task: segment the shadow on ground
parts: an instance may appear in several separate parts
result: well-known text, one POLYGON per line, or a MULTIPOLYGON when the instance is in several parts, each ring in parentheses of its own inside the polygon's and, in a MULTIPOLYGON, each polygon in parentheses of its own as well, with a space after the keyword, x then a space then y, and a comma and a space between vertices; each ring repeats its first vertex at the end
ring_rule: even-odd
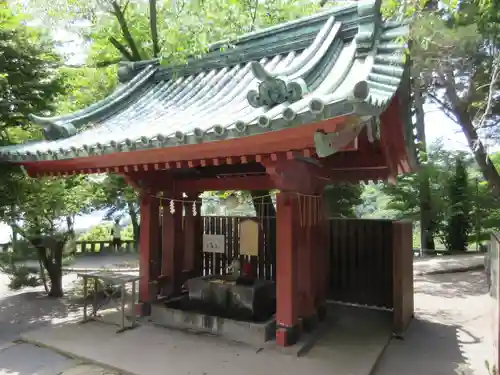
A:
POLYGON ((43 292, 25 292, 5 297, 6 298, 0 299, 0 343, 16 340, 20 334, 28 330, 36 329, 48 324, 54 324, 62 322, 73 316, 77 316, 79 306, 74 304, 68 304, 66 299, 56 299, 48 298, 43 292))
POLYGON ((409 375, 443 375, 447 374, 472 375, 473 371, 471 370, 463 353, 463 346, 469 343, 459 340, 460 327, 415 319, 406 332, 404 340, 393 339, 381 359, 373 373, 375 375, 398 375, 402 374, 409 375))
POLYGON ((480 375, 488 373, 484 361, 493 359, 490 352, 492 335, 491 324, 490 299, 484 271, 473 271, 446 274, 428 275, 415 277, 415 318, 406 332, 404 340, 392 340, 382 358, 374 375, 404 375, 439 374, 480 375))
POLYGON ((466 273, 461 272, 445 274, 437 274, 417 276, 415 279, 415 292, 437 297, 452 298, 466 298, 472 296, 479 296, 488 293, 488 289, 485 276, 484 271, 475 271, 466 273))

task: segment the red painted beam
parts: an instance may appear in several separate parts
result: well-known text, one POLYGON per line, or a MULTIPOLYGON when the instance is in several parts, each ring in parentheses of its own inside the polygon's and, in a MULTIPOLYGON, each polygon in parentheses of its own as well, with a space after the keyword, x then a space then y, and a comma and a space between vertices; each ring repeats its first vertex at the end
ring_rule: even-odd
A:
POLYGON ((60 174, 72 171, 84 171, 111 168, 118 166, 136 166, 146 164, 162 164, 183 161, 189 161, 219 158, 238 157, 245 155, 252 155, 284 152, 294 149, 303 149, 313 146, 313 134, 317 131, 334 132, 345 126, 349 119, 345 117, 339 117, 298 127, 269 132, 257 135, 204 143, 126 152, 120 152, 103 155, 60 160, 29 162, 21 162, 31 172, 44 174, 48 171, 55 174, 60 174))
POLYGON ((185 192, 209 191, 224 190, 257 190, 261 189, 266 190, 277 188, 269 175, 261 175, 259 176, 227 177, 199 179, 179 180, 174 181, 174 191, 185 192))
POLYGON ((321 158, 317 160, 326 168, 331 169, 365 169, 387 167, 386 160, 380 149, 375 152, 370 150, 350 152, 351 153, 338 153, 325 158, 321 158))
POLYGON ((377 169, 372 169, 344 170, 332 171, 330 183, 343 182, 347 182, 356 183, 362 181, 371 181, 386 180, 390 178, 391 174, 389 168, 381 168, 377 169))
POLYGON ((172 190, 173 184, 173 177, 171 172, 167 171, 142 171, 125 173, 121 173, 127 183, 136 189, 136 190, 145 189, 145 188, 152 192, 156 193, 160 191, 172 190))

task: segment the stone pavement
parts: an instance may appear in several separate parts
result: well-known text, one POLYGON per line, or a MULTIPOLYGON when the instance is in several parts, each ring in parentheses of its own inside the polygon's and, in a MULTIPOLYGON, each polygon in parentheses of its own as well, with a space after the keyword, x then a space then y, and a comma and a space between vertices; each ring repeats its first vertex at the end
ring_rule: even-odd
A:
POLYGON ((19 343, 7 346, 0 350, 0 375, 97 375, 119 375, 119 373, 96 365, 82 363, 75 359, 70 358, 57 353, 49 349, 26 343, 19 343))
MULTIPOLYGON (((490 301, 486 293, 484 273, 479 271, 442 274, 431 274, 435 272, 448 272, 453 269, 476 268, 484 262, 482 255, 465 255, 461 256, 416 259, 414 263, 415 273, 415 300, 417 320, 410 326, 404 341, 392 341, 381 360, 375 375, 391 375, 452 374, 455 368, 470 368, 480 375, 484 373, 483 360, 494 358, 490 355, 491 343, 491 324, 489 314, 490 301)), ((60 366, 71 365, 65 375, 95 374, 106 374, 108 370, 66 360, 60 355, 40 348, 34 349, 31 345, 11 346, 10 342, 17 339, 26 332, 72 320, 80 315, 79 306, 73 306, 64 300, 55 300, 44 298, 41 288, 29 288, 15 292, 6 290, 8 278, 0 273, 0 355, 0 374, 39 375, 28 368, 20 367, 29 365, 10 363, 11 370, 5 367, 3 358, 25 358, 29 356, 53 363, 55 367, 42 375, 55 375, 61 373, 60 366), (18 351, 27 351, 22 356, 18 351), (16 371, 16 366, 24 371, 16 371)), ((128 257, 118 256, 93 256, 77 260, 73 266, 82 269, 107 267, 115 265, 133 272, 133 268, 123 266, 123 258, 128 266, 134 262, 133 255, 128 257)), ((321 357, 326 355, 329 337, 336 337, 325 335, 305 357, 300 359, 301 365, 286 356, 290 374, 311 372, 311 367, 301 367, 319 352, 321 357)), ((270 363, 270 368, 277 368, 273 361, 268 359, 269 353, 258 357, 254 351, 251 356, 239 363, 246 366, 248 362, 270 363)), ((240 355, 231 351, 226 355, 220 353, 224 367, 231 368, 227 362, 240 355)), ((75 274, 71 273, 64 276, 65 290, 69 289, 76 279, 75 274)), ((204 349, 194 344, 195 353, 201 352, 205 357, 204 349)), ((357 347, 351 343, 344 346, 350 350, 357 347)), ((324 366, 316 364, 320 375, 324 366)), ((197 341, 211 338, 196 336, 197 341)), ((269 373, 268 367, 263 367, 265 373, 269 373)), ((235 375, 242 373, 233 368, 235 375)), ((135 352, 129 355, 134 359, 135 352)), ((189 362, 193 358, 185 358, 189 362)))
POLYGON ((217 337, 164 329, 143 323, 139 328, 120 334, 115 334, 117 328, 97 321, 83 325, 69 323, 24 333, 22 339, 46 346, 98 364, 110 366, 124 373, 143 375, 187 375, 191 374, 210 375, 248 375, 277 373, 291 375, 302 375, 308 373, 319 375, 341 374, 346 375, 369 375, 375 362, 380 355, 390 338, 391 317, 386 312, 338 306, 330 319, 331 324, 323 327, 326 331, 307 354, 301 357, 284 353, 272 345, 264 345, 260 348, 234 342, 229 342, 217 337))
POLYGON ((21 375, 54 375, 59 374, 68 369, 75 366, 77 363, 76 361, 55 353, 48 349, 42 348, 29 344, 22 343, 7 347, 0 351, 0 375, 14 374, 21 375))
POLYGON ((420 275, 438 273, 457 272, 461 271, 474 270, 484 266, 484 254, 466 254, 462 255, 441 256, 435 257, 414 258, 414 275, 420 275))
POLYGON ((476 271, 419 276, 415 278, 415 319, 406 333, 404 340, 393 340, 387 348, 378 365, 374 375, 440 375, 455 374, 458 369, 465 375, 487 375, 485 359, 491 363, 493 358, 492 333, 493 322, 492 305, 487 289, 484 272, 476 271))
MULTIPOLYGON (((6 275, 0 274, 0 375, 113 375, 118 374, 95 366, 89 366, 59 354, 53 351, 30 344, 17 344, 13 341, 18 340, 23 332, 74 319, 81 315, 80 306, 69 303, 67 299, 49 299, 45 295, 42 287, 28 288, 18 291, 10 291, 7 287, 9 279, 6 275)), ((63 281, 65 290, 70 290, 76 278, 73 273, 64 277, 63 281)))
MULTIPOLYGON (((93 255, 79 255, 73 258, 71 262, 63 267, 63 270, 67 272, 73 272, 86 271, 104 268, 118 272, 122 270, 131 271, 138 271, 139 267, 138 254, 97 254, 93 255)), ((37 261, 29 260, 21 263, 28 267, 38 269, 39 266, 37 261)))

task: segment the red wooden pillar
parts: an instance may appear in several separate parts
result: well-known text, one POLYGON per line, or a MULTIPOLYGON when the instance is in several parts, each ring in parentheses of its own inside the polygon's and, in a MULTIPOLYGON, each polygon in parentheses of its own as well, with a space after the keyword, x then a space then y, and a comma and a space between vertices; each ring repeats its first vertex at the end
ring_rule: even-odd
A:
POLYGON ((141 315, 149 315, 149 304, 156 299, 156 287, 155 282, 159 275, 159 265, 157 264, 159 251, 158 235, 159 221, 159 200, 146 191, 142 191, 140 199, 140 241, 139 245, 140 257, 140 271, 139 292, 139 302, 141 306, 141 315))
POLYGON ((313 213, 313 201, 311 197, 307 196, 298 196, 299 206, 299 227, 297 231, 298 241, 298 255, 300 267, 298 269, 298 277, 299 283, 298 287, 300 295, 300 309, 299 314, 302 320, 302 328, 306 331, 312 330, 316 325, 316 312, 314 304, 315 294, 314 272, 313 268, 314 256, 313 238, 312 233, 314 228, 313 213))
POLYGON ((202 275, 202 234, 201 200, 197 193, 188 195, 189 203, 185 203, 184 230, 184 270, 188 272, 189 277, 196 277, 202 275), (196 213, 193 212, 193 204, 196 213))
POLYGON ((297 268, 297 245, 295 236, 300 228, 296 228, 297 215, 297 195, 288 193, 279 193, 277 196, 277 225, 276 268, 276 293, 277 301, 276 322, 277 326, 276 339, 277 344, 281 346, 286 346, 294 344, 297 340, 299 334, 298 317, 297 268))
POLYGON ((329 221, 324 214, 324 203, 322 198, 319 207, 320 213, 316 227, 316 231, 315 232, 317 252, 316 263, 318 271, 317 274, 317 306, 318 316, 320 320, 324 319, 326 312, 326 302, 328 291, 328 287, 330 276, 330 234, 329 221))
POLYGON ((162 273, 168 284, 168 286, 166 294, 172 296, 180 293, 182 284, 182 273, 184 264, 183 253, 183 249, 184 235, 182 226, 183 212, 183 208, 182 195, 166 192, 165 197, 174 199, 174 213, 171 212, 170 200, 166 199, 163 214, 162 237, 162 273))

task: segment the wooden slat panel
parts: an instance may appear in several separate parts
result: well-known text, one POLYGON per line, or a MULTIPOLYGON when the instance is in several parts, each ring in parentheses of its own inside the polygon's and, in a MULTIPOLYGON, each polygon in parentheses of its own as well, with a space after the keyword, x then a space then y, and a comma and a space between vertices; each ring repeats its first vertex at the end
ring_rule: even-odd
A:
POLYGON ((230 217, 222 219, 225 221, 226 235, 226 263, 224 268, 227 268, 230 264, 234 258, 234 240, 233 242, 234 234, 234 226, 235 218, 230 217))
MULTIPOLYGON (((203 275, 205 276, 210 274, 210 260, 209 256, 210 254, 203 252, 202 256, 203 262, 203 275)), ((211 217, 204 217, 203 220, 203 233, 205 234, 209 234, 209 224, 211 217)))
POLYGON ((392 291, 392 225, 391 221, 375 220, 335 219, 330 219, 330 275, 329 298, 341 302, 388 308, 393 308, 392 291))
MULTIPOLYGON (((225 258, 225 255, 219 253, 215 253, 214 255, 213 253, 213 259, 212 274, 217 275, 222 275, 223 273, 222 268, 222 264, 225 258)), ((212 226, 213 230, 212 234, 226 234, 222 231, 227 228, 223 228, 222 223, 223 218, 221 217, 214 217, 213 223, 212 226)))

